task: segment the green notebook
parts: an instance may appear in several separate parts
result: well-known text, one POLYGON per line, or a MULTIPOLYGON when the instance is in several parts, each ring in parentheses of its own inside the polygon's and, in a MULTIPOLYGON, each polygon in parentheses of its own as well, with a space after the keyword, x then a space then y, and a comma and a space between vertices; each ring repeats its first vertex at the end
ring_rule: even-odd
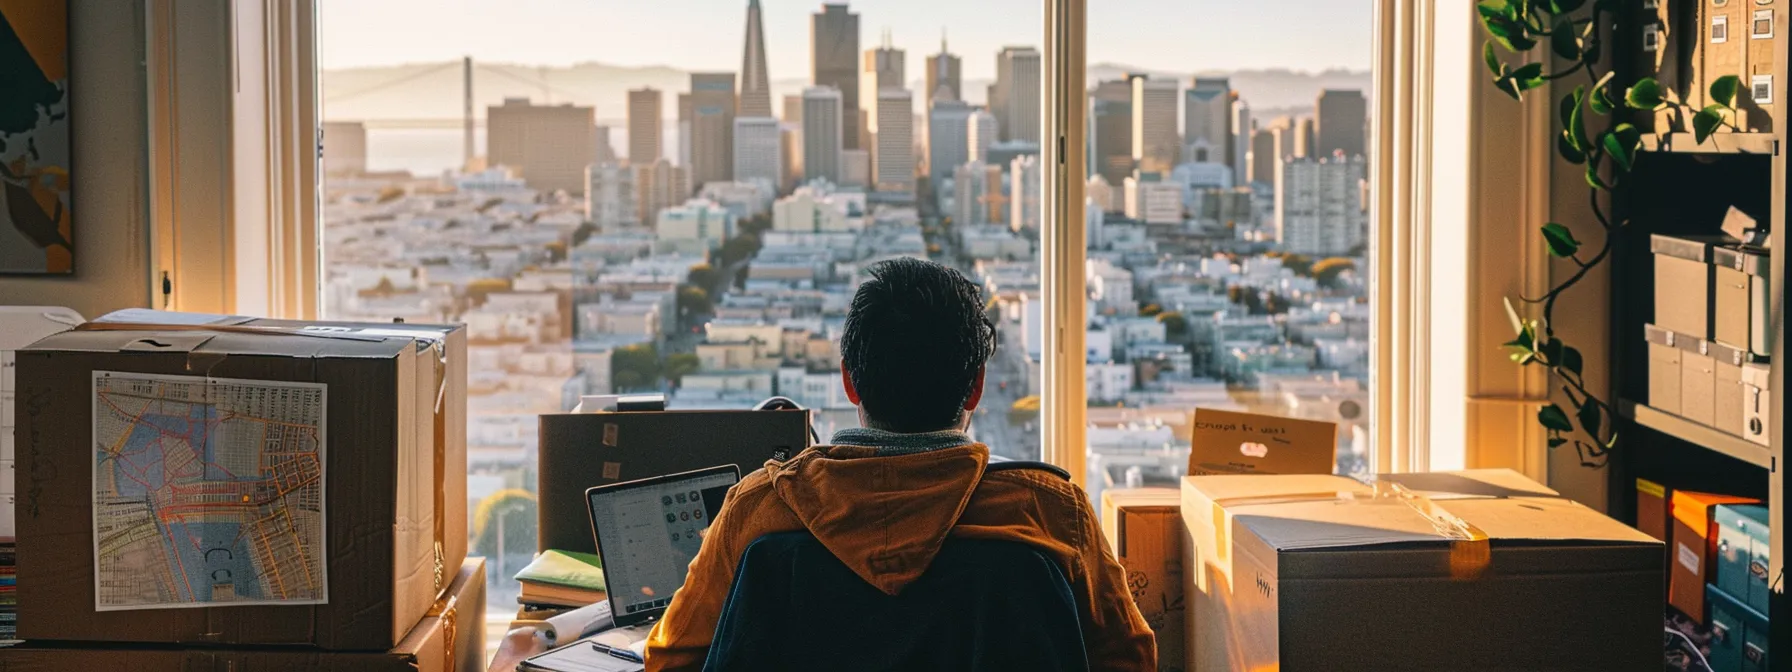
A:
POLYGON ((549 549, 542 552, 527 566, 517 573, 514 578, 519 581, 556 585, 598 591, 607 590, 600 558, 594 554, 549 549))

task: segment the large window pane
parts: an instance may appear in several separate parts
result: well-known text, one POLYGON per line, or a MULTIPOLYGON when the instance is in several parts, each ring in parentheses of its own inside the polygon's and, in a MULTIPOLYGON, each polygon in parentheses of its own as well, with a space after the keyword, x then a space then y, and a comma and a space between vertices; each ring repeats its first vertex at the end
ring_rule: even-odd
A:
POLYGON ((1089 97, 1088 124, 1088 488, 1095 497, 1106 487, 1171 484, 1187 470, 1191 409, 1201 406, 1339 422, 1338 471, 1366 469, 1369 324, 1366 179, 1368 158, 1366 93, 1370 90, 1371 4, 1300 0, 1282 3, 1118 0, 1090 5, 1087 41, 1089 97))
POLYGON ((585 394, 665 392, 674 408, 747 408, 776 393, 813 407, 821 437, 859 422, 841 390, 837 342, 850 299, 868 264, 894 256, 926 257, 958 268, 985 288, 1000 340, 972 431, 999 455, 1037 460, 1039 152, 1041 3, 1036 0, 869 0, 848 5, 779 2, 625 3, 606 0, 383 0, 323 3, 319 33, 324 127, 326 316, 341 319, 465 322, 470 332, 469 500, 474 552, 490 558, 490 607, 495 620, 514 614, 517 587, 510 579, 535 549, 536 414, 568 410, 585 394))

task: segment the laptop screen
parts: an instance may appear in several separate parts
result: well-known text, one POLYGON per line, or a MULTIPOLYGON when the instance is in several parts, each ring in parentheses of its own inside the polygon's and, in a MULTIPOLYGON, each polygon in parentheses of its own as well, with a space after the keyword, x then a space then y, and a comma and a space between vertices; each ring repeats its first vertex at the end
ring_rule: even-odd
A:
POLYGON ((703 535, 715 513, 720 509, 728 489, 739 480, 738 470, 730 466, 590 489, 588 495, 590 510, 605 573, 609 599, 618 626, 637 620, 629 617, 664 609, 685 580, 688 567, 699 550, 703 535))

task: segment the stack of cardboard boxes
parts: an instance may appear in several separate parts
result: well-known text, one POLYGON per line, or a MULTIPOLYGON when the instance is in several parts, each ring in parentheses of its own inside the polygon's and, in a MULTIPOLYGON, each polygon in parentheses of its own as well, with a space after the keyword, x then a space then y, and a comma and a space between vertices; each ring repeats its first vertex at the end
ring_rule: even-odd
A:
POLYGON ((18 571, 26 590, 18 595, 22 645, 5 652, 10 669, 117 669, 166 670, 272 668, 474 670, 483 666, 484 561, 466 558, 465 330, 459 326, 299 322, 128 310, 39 341, 17 355, 19 468, 18 571))
POLYGON ((1739 672, 1765 669, 1768 657, 1769 541, 1768 510, 1756 499, 1726 495, 1676 490, 1655 482, 1638 479, 1638 530, 1668 543, 1668 562, 1670 569, 1668 603, 1692 621, 1705 625, 1712 634, 1707 658, 1712 672, 1739 672))
POLYGON ((1766 446, 1769 442, 1772 392, 1769 382, 1771 347, 1768 256, 1766 252, 1740 246, 1725 238, 1652 235, 1655 284, 1653 324, 1644 325, 1649 352, 1649 406, 1766 446))
MULTIPOLYGON (((1734 124, 1744 132, 1767 133, 1774 132, 1776 63, 1774 43, 1784 3, 1773 0, 1642 0, 1636 40, 1638 77, 1654 77, 1661 83, 1666 99, 1699 109, 1711 103, 1710 84, 1723 76, 1737 76, 1739 85, 1733 104, 1737 111, 1734 124)), ((1692 132, 1690 121, 1673 108, 1638 112, 1635 124, 1646 133, 1692 132)))
MULTIPOLYGON (((1178 506, 1184 534, 1179 559, 1187 603, 1181 661, 1159 661, 1164 669, 1213 670, 1280 669, 1366 670, 1405 669, 1653 669, 1661 664, 1660 604, 1665 582, 1662 544, 1507 469, 1375 476, 1364 480, 1331 475, 1336 439, 1326 423, 1199 410, 1195 415, 1189 477, 1182 482, 1178 506)), ((1130 507, 1114 497, 1108 507, 1125 513, 1130 507)), ((1130 555, 1135 547, 1129 539, 1117 543, 1130 555)), ((1153 500, 1138 507, 1163 507, 1168 501, 1153 500)))

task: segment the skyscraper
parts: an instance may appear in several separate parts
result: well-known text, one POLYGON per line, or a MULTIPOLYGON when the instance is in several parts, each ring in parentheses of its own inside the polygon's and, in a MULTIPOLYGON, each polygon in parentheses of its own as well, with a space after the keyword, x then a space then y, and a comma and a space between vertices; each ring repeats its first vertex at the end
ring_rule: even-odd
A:
POLYGON ((663 157, 662 137, 663 109, 663 96, 659 90, 650 88, 628 91, 628 160, 631 165, 647 165, 663 157))
POLYGON ((970 114, 966 123, 968 160, 988 163, 988 148, 996 143, 999 132, 999 123, 996 116, 985 110, 979 109, 970 114))
POLYGON ((1002 140, 1016 140, 1038 143, 1040 138, 1041 106, 1041 53, 1032 47, 1004 47, 997 57, 997 76, 989 103, 992 113, 997 115, 1002 140))
POLYGON ((740 182, 760 182, 775 191, 783 180, 781 156, 782 150, 781 123, 777 119, 769 117, 743 117, 734 120, 732 161, 733 180, 740 182))
POLYGON ((1179 154, 1180 139, 1177 130, 1177 110, 1179 85, 1174 79, 1151 79, 1140 75, 1132 77, 1132 150, 1139 170, 1159 172, 1167 172, 1174 168, 1179 154))
POLYGON ((1250 181, 1265 184, 1274 184, 1278 163, 1282 159, 1281 135, 1276 128, 1261 128, 1252 135, 1251 150, 1249 160, 1249 169, 1250 181))
POLYGON ((1367 219, 1362 200, 1362 183, 1366 176, 1366 161, 1361 154, 1347 158, 1335 153, 1331 157, 1298 159, 1282 163, 1276 184, 1276 229, 1278 241, 1286 252, 1313 255, 1344 255, 1366 240, 1367 219))
POLYGON ((692 164, 693 130, 692 122, 694 115, 693 98, 689 92, 677 94, 677 126, 678 148, 678 165, 688 167, 692 164))
POLYGON ((930 110, 937 96, 946 96, 953 100, 962 100, 961 77, 961 61, 959 57, 949 53, 943 31, 940 52, 927 57, 926 64, 925 102, 930 110))
POLYGON ((697 185, 733 179, 733 135, 736 105, 734 73, 692 73, 690 77, 691 95, 691 165, 693 182, 697 185))
POLYGON ((638 221, 645 223, 656 221, 659 211, 683 203, 692 193, 689 168, 678 166, 663 158, 649 164, 632 166, 637 193, 638 221))
POLYGON ((910 91, 900 88, 880 88, 877 93, 877 123, 874 185, 877 192, 912 193, 915 186, 915 179, 913 95, 910 91))
POLYGON ((806 88, 803 94, 802 129, 804 182, 820 178, 839 184, 842 177, 842 155, 846 134, 843 95, 839 90, 824 85, 806 88))
POLYGON ((1101 175, 1110 186, 1120 184, 1133 173, 1132 86, 1127 80, 1112 80, 1099 83, 1090 94, 1089 130, 1088 135, 1091 146, 1088 151, 1090 175, 1101 175))
POLYGON ((738 104, 736 112, 738 117, 773 117, 769 77, 767 68, 761 9, 759 0, 749 0, 738 104))
POLYGON ((1224 163, 1231 166, 1230 139, 1232 132, 1232 93, 1228 79, 1197 77, 1185 94, 1184 111, 1184 130, 1186 148, 1183 161, 1224 163))
POLYGON ((1254 129, 1248 104, 1241 98, 1237 98, 1235 93, 1233 108, 1233 134, 1228 137, 1231 158, 1230 165, 1234 171, 1234 183, 1240 185, 1247 184, 1250 178, 1247 157, 1251 147, 1251 134, 1254 129))
POLYGON ((598 163, 587 168, 586 218, 596 224, 601 231, 610 232, 639 224, 640 211, 637 202, 638 194, 636 186, 634 169, 613 163, 598 163))
POLYGON ((859 149, 860 133, 860 93, 858 67, 859 47, 859 15, 850 11, 846 4, 823 4, 823 10, 812 15, 811 47, 812 51, 812 84, 817 87, 831 87, 838 92, 840 100, 843 144, 838 149, 859 149))
POLYGON ((886 90, 907 88, 905 81, 905 52, 892 46, 890 36, 886 33, 883 43, 879 47, 864 51, 864 78, 863 83, 867 92, 866 99, 867 116, 873 133, 878 132, 877 93, 886 90))
POLYGON ((537 106, 525 98, 506 98, 501 106, 488 106, 488 159, 491 165, 512 167, 530 188, 546 191, 562 190, 582 198, 585 187, 585 168, 591 163, 595 117, 593 108, 569 105, 537 106))
POLYGON ((1311 117, 1302 117, 1295 125, 1295 145, 1294 156, 1302 158, 1317 158, 1317 143, 1315 125, 1315 120, 1311 117))
POLYGON ((1342 151, 1346 157, 1364 155, 1366 151, 1365 129, 1367 118, 1367 102, 1360 90, 1322 90, 1316 101, 1316 128, 1317 142, 1316 153, 1318 157, 1329 157, 1335 152, 1342 151))
POLYGON ((1017 232, 1024 230, 1037 230, 1040 226, 1042 177, 1039 158, 1035 155, 1016 157, 1010 164, 1010 228, 1017 232))
POLYGON ((794 189, 803 181, 802 126, 803 95, 785 95, 782 102, 781 149, 783 169, 783 188, 787 190, 794 189))
POLYGON ((928 118, 928 176, 937 184, 939 180, 952 176, 952 171, 970 159, 968 121, 975 108, 957 99, 935 98, 930 108, 928 118))

